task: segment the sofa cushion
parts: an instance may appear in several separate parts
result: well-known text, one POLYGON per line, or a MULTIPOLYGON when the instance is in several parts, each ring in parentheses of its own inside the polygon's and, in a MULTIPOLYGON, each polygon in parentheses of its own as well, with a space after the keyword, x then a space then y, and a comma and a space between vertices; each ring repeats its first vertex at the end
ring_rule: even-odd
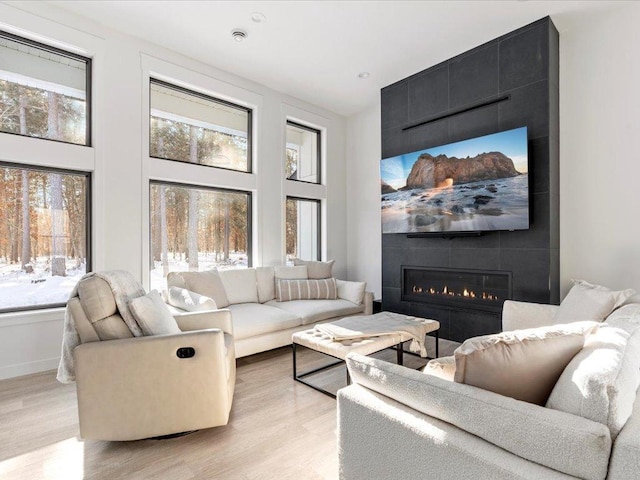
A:
POLYGON ((631 414, 640 380, 640 331, 636 330, 632 334, 622 329, 605 324, 596 332, 587 337, 584 347, 567 366, 556 384, 547 402, 547 407, 581 416, 608 426, 614 439, 619 433, 631 414))
POLYGON ((331 278, 333 265, 335 261, 331 260, 326 262, 318 261, 308 261, 295 258, 293 260, 294 267, 295 266, 307 265, 307 273, 309 279, 318 279, 331 278))
POLYGON ((478 337, 467 340, 454 351, 456 369, 454 378, 456 382, 471 385, 520 400, 541 405, 545 404, 558 379, 569 362, 583 347, 586 335, 599 327, 598 322, 577 322, 570 324, 534 328, 478 337))
POLYGON ((619 291, 613 291, 605 287, 591 284, 582 280, 573 280, 574 285, 561 303, 555 314, 554 323, 559 324, 585 320, 602 321, 612 312, 624 303, 627 299, 635 294, 634 290, 630 289, 619 291))
POLYGON ((280 302, 296 300, 310 300, 314 299, 331 300, 335 300, 337 296, 336 280, 332 278, 326 278, 324 279, 314 279, 294 280, 278 279, 276 287, 276 300, 280 302))
POLYGON ((337 299, 335 300, 297 300, 285 302, 269 301, 267 305, 292 313, 301 318, 303 326, 320 321, 336 317, 340 317, 359 313, 364 311, 364 305, 355 305, 347 300, 337 299))
POLYGON ((307 265, 301 266, 274 266, 274 273, 275 279, 308 279, 307 265))
POLYGON ((176 321, 171 314, 167 306, 158 292, 154 290, 144 296, 135 298, 129 301, 129 307, 144 335, 153 335, 176 334, 181 332, 176 321))
POLYGON ((237 269, 220 271, 219 274, 227 296, 229 304, 252 303, 258 303, 258 295, 256 271, 252 268, 245 268, 243 269, 237 269))
POLYGON ((232 313, 232 317, 234 338, 238 340, 250 337, 295 327, 302 324, 301 318, 293 313, 264 304, 254 303, 245 303, 241 304, 234 304, 229 307, 232 313))
POLYGON ((80 298, 82 306, 88 320, 92 323, 118 313, 115 301, 114 295, 109 284, 106 280, 97 276, 89 276, 79 280, 78 287, 78 297, 80 298))
POLYGON ((454 380, 456 365, 454 356, 449 356, 432 359, 422 369, 423 373, 431 375, 450 381, 454 380))
POLYGON ((337 291, 338 297, 342 299, 347 300, 359 306, 363 301, 364 295, 366 288, 366 282, 356 282, 350 281, 336 280, 337 286, 337 291))
POLYGON ((215 302, 212 298, 199 294, 187 289, 173 286, 168 289, 167 296, 167 303, 183 310, 190 311, 204 311, 217 309, 217 306, 215 302))
POLYGON ((174 286, 187 289, 199 294, 212 298, 215 302, 218 308, 226 308, 229 304, 226 292, 218 271, 215 269, 199 272, 170 272, 167 277, 167 282, 168 288, 174 286))
POLYGON ((257 283, 258 299, 260 303, 264 303, 274 299, 275 297, 275 284, 274 277, 275 279, 274 267, 270 266, 266 267, 256 267, 256 279, 257 283))

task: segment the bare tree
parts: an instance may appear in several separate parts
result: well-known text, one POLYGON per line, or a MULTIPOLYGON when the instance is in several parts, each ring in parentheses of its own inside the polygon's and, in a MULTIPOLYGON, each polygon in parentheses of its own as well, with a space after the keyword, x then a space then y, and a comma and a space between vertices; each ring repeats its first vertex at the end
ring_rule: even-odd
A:
MULTIPOLYGON (((60 174, 55 173, 51 175, 51 218, 52 256, 51 271, 53 276, 65 276, 66 272, 64 230, 64 218, 62 188, 62 178, 60 174)), ((59 110, 58 94, 52 92, 48 92, 48 120, 47 129, 48 137, 52 139, 59 139, 59 134, 58 114, 59 110)))
MULTIPOLYGON (((194 189, 189 189, 188 224, 187 234, 188 238, 187 244, 187 252, 190 271, 198 271, 198 191, 194 189)), ((190 163, 198 163, 198 128, 195 126, 190 126, 190 163)))
POLYGON ((167 276, 169 272, 168 251, 167 217, 166 200, 166 188, 164 185, 160 185, 160 198, 159 202, 160 218, 161 255, 163 271, 163 277, 167 276))

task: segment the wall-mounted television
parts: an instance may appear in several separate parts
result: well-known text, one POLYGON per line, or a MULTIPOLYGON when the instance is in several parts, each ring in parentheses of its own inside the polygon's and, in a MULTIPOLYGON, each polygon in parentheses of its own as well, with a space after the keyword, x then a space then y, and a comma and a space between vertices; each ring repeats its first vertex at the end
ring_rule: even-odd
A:
POLYGON ((476 232, 521 230, 529 228, 529 199, 527 126, 401 155, 381 160, 381 187, 382 233, 476 232))

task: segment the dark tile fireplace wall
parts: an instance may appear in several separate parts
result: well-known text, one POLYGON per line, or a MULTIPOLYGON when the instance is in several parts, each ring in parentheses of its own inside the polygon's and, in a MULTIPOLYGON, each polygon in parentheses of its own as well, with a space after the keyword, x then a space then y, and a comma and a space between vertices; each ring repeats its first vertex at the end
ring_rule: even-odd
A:
POLYGON ((403 234, 382 234, 382 265, 383 309, 436 319, 441 322, 440 337, 460 341, 478 335, 501 331, 501 313, 402 300, 402 266, 408 266, 505 271, 512 274, 512 297, 516 300, 547 303, 559 303, 559 37, 551 19, 547 17, 384 88, 381 92, 382 158, 388 157, 523 126, 528 126, 531 228, 525 231, 503 232, 487 232, 478 237, 440 237, 412 238, 403 234), (510 99, 462 113, 455 113, 507 95, 510 99), (415 128, 406 127, 436 118, 440 119, 415 128))

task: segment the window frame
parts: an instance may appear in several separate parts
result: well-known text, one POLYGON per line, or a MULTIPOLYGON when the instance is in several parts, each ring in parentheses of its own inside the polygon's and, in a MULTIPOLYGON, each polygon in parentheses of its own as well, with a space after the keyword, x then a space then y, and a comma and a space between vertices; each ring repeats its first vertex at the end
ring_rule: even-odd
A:
MULTIPOLYGON (((323 185, 322 170, 322 130, 288 119, 286 119, 285 132, 285 139, 286 137, 286 127, 291 126, 302 129, 317 135, 316 155, 317 159, 316 174, 318 181, 314 182, 296 179, 291 179, 285 176, 285 180, 293 182, 297 182, 305 184, 318 185, 323 185)), ((286 149, 289 148, 290 142, 285 142, 284 160, 286 166, 286 149)), ((298 148, 298 152, 300 156, 300 149, 298 148)))
POLYGON ((149 79, 149 89, 148 134, 148 154, 150 158, 184 163, 234 172, 252 174, 253 170, 253 109, 239 104, 209 95, 150 76, 149 79), (200 163, 193 163, 188 161, 155 156, 151 154, 151 110, 152 106, 151 99, 152 91, 150 86, 154 84, 186 94, 194 96, 211 102, 247 112, 247 170, 242 170, 212 165, 208 165, 200 163))
POLYGON ((149 179, 148 218, 149 240, 148 238, 149 252, 149 256, 147 265, 153 265, 153 240, 151 220, 152 185, 162 185, 182 188, 211 191, 216 192, 242 194, 247 197, 247 268, 252 268, 253 262, 253 192, 244 190, 183 183, 175 181, 166 181, 155 179, 149 179))
MULTIPOLYGON (((285 264, 287 260, 286 247, 286 202, 290 200, 299 201, 311 202, 316 203, 317 213, 317 230, 316 234, 317 250, 316 261, 322 261, 322 252, 323 248, 322 241, 322 200, 314 198, 307 198, 299 196, 287 195, 285 197, 285 264)), ((305 183, 312 183, 310 182, 302 182, 305 183)))
POLYGON ((4 30, 0 29, 0 38, 5 38, 18 43, 64 57, 87 63, 85 72, 86 82, 85 102, 86 106, 85 139, 85 143, 81 144, 62 140, 19 134, 21 133, 0 131, 3 134, 15 135, 21 137, 49 141, 71 145, 89 147, 93 147, 92 129, 92 59, 88 57, 74 53, 34 40, 11 33, 4 30))
MULTIPOLYGON (((92 184, 93 177, 92 172, 78 170, 66 169, 11 162, 0 161, 0 168, 7 168, 19 170, 27 170, 48 173, 52 173, 84 176, 86 180, 85 230, 85 249, 86 255, 85 274, 91 272, 93 268, 92 233, 92 184)), ((0 308, 0 314, 6 314, 29 311, 41 310, 64 307, 67 301, 61 303, 30 305, 22 307, 10 308, 0 308)))

